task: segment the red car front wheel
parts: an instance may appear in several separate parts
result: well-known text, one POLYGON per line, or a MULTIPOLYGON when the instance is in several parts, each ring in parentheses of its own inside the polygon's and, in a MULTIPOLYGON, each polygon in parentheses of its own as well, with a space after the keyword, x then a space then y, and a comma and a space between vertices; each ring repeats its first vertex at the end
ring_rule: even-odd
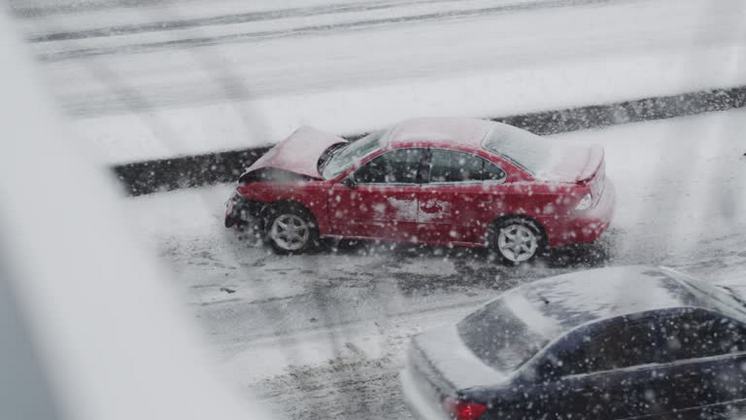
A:
POLYGON ((312 216, 306 211, 295 206, 277 206, 270 209, 265 220, 266 238, 269 243, 275 251, 282 254, 297 253, 305 252, 314 246, 318 241, 318 230, 312 216))

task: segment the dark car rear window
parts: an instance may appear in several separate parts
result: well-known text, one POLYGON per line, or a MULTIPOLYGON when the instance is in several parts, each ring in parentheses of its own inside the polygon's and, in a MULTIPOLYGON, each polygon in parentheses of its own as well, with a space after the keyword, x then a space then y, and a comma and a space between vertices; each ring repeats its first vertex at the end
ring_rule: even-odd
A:
POLYGON ((490 303, 463 319, 457 326, 460 337, 471 351, 486 364, 501 371, 513 371, 538 352, 549 340, 545 335, 528 320, 516 315, 516 309, 512 303, 521 296, 507 296, 490 303))

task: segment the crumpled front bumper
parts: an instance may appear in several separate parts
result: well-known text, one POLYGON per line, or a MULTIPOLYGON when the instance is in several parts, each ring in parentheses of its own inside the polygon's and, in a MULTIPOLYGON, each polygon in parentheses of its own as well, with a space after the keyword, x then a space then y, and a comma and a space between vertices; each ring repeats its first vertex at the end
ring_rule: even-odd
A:
POLYGON ((245 199, 239 192, 235 192, 225 203, 226 207, 224 223, 226 228, 244 225, 260 217, 264 205, 265 204, 245 199))

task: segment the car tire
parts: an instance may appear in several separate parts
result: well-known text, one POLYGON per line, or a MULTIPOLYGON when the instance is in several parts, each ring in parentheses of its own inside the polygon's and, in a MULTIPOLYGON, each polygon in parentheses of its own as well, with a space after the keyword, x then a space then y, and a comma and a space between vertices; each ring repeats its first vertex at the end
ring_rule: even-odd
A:
POLYGON ((521 217, 509 217, 497 221, 493 226, 490 233, 489 244, 491 249, 496 252, 501 262, 507 265, 518 265, 531 262, 538 256, 544 254, 546 247, 546 239, 540 226, 533 220, 521 217))
POLYGON ((224 220, 224 224, 225 228, 231 228, 235 226, 239 227, 239 223, 234 217, 230 216, 225 216, 224 220))
POLYGON ((298 205, 280 205, 273 206, 268 209, 264 219, 265 239, 276 253, 285 255, 288 254, 297 254, 306 252, 316 247, 319 242, 319 237, 318 228, 314 218, 307 210, 298 205))

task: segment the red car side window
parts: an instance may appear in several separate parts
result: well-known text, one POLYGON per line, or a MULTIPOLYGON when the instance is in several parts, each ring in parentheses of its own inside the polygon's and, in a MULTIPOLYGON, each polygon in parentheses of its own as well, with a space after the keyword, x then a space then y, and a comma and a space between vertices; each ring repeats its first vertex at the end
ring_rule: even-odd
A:
POLYGON ((505 179, 507 176, 506 172, 496 165, 485 160, 484 159, 483 180, 490 181, 496 181, 505 179))
POLYGON ((495 165, 477 156, 467 153, 447 150, 435 149, 431 151, 430 170, 430 175, 429 180, 431 183, 480 181, 489 180, 500 180, 505 178, 505 172, 495 165))
POLYGON ((376 158, 358 170, 355 174, 355 181, 362 184, 371 183, 420 183, 420 178, 419 174, 421 165, 425 157, 425 153, 423 149, 401 149, 388 152, 385 154, 376 158))

